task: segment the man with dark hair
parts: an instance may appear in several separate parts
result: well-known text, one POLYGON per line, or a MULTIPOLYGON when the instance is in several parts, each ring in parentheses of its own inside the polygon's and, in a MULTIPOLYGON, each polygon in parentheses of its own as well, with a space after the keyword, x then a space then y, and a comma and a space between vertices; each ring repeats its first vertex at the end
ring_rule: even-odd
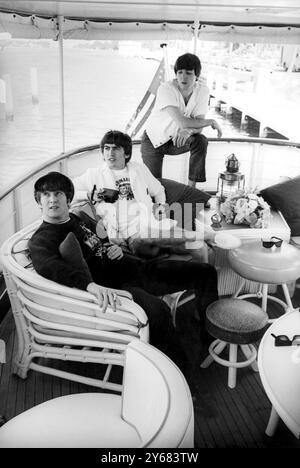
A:
POLYGON ((111 130, 107 132, 106 132, 102 139, 101 138, 100 147, 102 154, 104 154, 104 148, 106 144, 110 145, 112 144, 116 146, 117 147, 122 147, 124 150, 126 164, 130 161, 132 154, 132 140, 130 136, 129 135, 117 130, 111 130))
POLYGON ((133 298, 145 311, 149 319, 150 337, 151 343, 168 355, 183 369, 185 356, 180 344, 176 331, 172 324, 170 311, 167 305, 158 296, 178 291, 184 289, 191 289, 195 290, 197 308, 202 324, 202 332, 204 332, 205 311, 208 304, 217 299, 217 277, 215 269, 209 265, 203 265, 193 261, 186 262, 165 259, 161 260, 143 261, 136 257, 124 254, 118 245, 107 245, 107 239, 100 239, 95 232, 91 229, 75 215, 69 212, 69 207, 74 191, 72 183, 66 176, 56 172, 51 172, 37 181, 34 188, 35 197, 42 211, 43 222, 29 241, 29 248, 33 264, 36 270, 40 275, 64 285, 86 290, 95 295, 104 311, 108 303, 114 308, 118 305, 118 298, 116 294, 106 288, 115 288, 127 290, 132 294, 133 298), (63 258, 60 252, 60 245, 71 231, 75 235, 79 243, 84 258, 88 266, 89 273, 70 264, 63 258))
POLYGON ((154 176, 158 178, 162 178, 162 163, 165 155, 177 155, 190 151, 190 155, 188 183, 191 187, 195 187, 196 183, 206 181, 205 163, 207 150, 207 138, 201 134, 203 128, 210 126, 217 130, 219 139, 222 135, 220 125, 213 119, 205 119, 205 115, 208 111, 209 91, 207 87, 199 78, 201 70, 201 63, 198 57, 193 54, 187 53, 177 58, 174 68, 176 79, 162 83, 158 89, 154 108, 147 122, 145 131, 142 140, 141 150, 143 160, 154 176))
POLYGON ((175 225, 180 217, 187 218, 186 214, 193 213, 194 217, 203 205, 187 201, 183 206, 175 201, 170 205, 166 203, 166 196, 164 187, 160 181, 156 179, 145 165, 131 160, 132 150, 132 144, 131 139, 128 135, 116 130, 111 130, 105 134, 100 143, 100 147, 105 163, 97 168, 89 168, 84 173, 73 180, 75 191, 74 202, 80 202, 90 200, 93 193, 97 214, 102 217, 110 240, 115 243, 124 244, 131 248, 130 240, 143 237, 154 237, 149 232, 161 232, 159 228, 169 226, 170 230, 176 230, 176 237, 186 237, 193 240, 202 236, 202 240, 207 240, 214 236, 214 232, 192 233, 192 223, 183 230, 175 225), (105 189, 117 191, 116 199, 112 200, 103 198, 101 190, 105 189), (166 218, 173 212, 176 221, 166 218))
MULTIPOLYGON (((69 178, 58 172, 53 171, 39 178, 34 185, 34 197, 36 201, 40 206, 41 202, 41 195, 45 192, 51 191, 53 192, 60 191, 64 193, 66 197, 68 206, 73 199, 74 195, 74 186, 72 182, 69 178)), ((53 214, 55 211, 53 209, 53 214)))
POLYGON ((118 191, 118 196, 114 201, 103 199, 103 197, 97 198, 97 191, 95 192, 96 211, 102 218, 109 237, 112 242, 125 245, 130 238, 140 237, 140 232, 145 226, 146 230, 150 224, 159 225, 153 213, 153 202, 160 205, 162 210, 166 201, 164 188, 144 164, 131 161, 132 149, 131 137, 115 129, 106 133, 100 142, 100 146, 105 163, 99 168, 90 168, 81 175, 75 178, 73 182, 75 187, 75 201, 84 201, 90 198, 93 186, 100 190, 105 188, 118 191))

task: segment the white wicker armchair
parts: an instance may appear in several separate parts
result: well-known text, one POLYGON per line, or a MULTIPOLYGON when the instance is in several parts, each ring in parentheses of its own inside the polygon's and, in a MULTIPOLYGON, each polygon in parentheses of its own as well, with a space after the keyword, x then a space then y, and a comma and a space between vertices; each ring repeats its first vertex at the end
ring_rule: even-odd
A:
POLYGON ((12 419, 0 429, 0 447, 86 447, 100 448, 105 447, 153 447, 166 448, 171 447, 192 448, 194 443, 194 416, 192 400, 189 388, 183 375, 171 360, 161 352, 150 345, 139 340, 134 340, 127 346, 125 368, 123 378, 123 391, 121 396, 107 393, 83 393, 55 398, 28 410, 12 419))
POLYGON ((132 301, 130 293, 123 291, 119 291, 120 299, 122 304, 115 313, 109 306, 106 312, 102 313, 93 295, 75 288, 65 287, 42 277, 34 271, 28 253, 27 244, 29 239, 40 223, 36 222, 15 234, 2 245, 1 252, 1 260, 8 292, 16 325, 18 341, 18 348, 13 367, 13 372, 25 379, 29 368, 38 371, 98 387, 121 391, 121 385, 109 381, 112 365, 124 366, 124 352, 128 343, 135 339, 140 339, 147 342, 149 338, 149 331, 146 314, 140 306, 132 301), (35 361, 39 358, 54 359, 70 361, 99 363, 107 366, 103 377, 98 379, 82 376, 44 365, 35 361))

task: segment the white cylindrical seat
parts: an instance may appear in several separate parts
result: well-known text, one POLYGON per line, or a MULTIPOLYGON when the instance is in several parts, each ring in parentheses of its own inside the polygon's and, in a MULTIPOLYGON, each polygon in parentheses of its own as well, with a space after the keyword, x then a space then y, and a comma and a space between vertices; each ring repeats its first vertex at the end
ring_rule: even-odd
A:
MULTIPOLYGON (((262 307, 265 312, 267 311, 267 301, 270 299, 280 304, 286 312, 293 310, 293 306, 287 285, 288 282, 296 281, 300 276, 300 250, 284 241, 282 243, 281 247, 274 246, 270 248, 263 247, 261 239, 243 243, 239 248, 232 250, 228 253, 228 260, 231 268, 243 278, 249 280, 257 282, 261 284, 260 291, 256 294, 246 294, 238 296, 243 286, 244 279, 233 296, 243 299, 255 296, 262 299, 262 307), (268 285, 281 285, 284 292, 285 302, 278 298, 268 294, 268 285)), ((274 319, 269 320, 271 323, 274 319)))
POLYGON ((244 278, 261 283, 268 284, 283 284, 292 281, 294 281, 300 277, 300 250, 284 241, 279 249, 273 246, 273 248, 264 248, 260 239, 253 241, 243 242, 239 248, 229 251, 228 258, 230 265, 234 271, 244 278))

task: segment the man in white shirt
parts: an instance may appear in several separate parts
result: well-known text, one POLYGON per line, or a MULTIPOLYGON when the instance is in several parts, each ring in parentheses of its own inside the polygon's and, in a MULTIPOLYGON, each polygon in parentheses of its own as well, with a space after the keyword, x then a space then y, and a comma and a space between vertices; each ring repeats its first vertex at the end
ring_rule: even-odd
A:
POLYGON ((189 174, 188 184, 195 188, 196 182, 206 182, 205 164, 207 149, 207 138, 201 134, 203 128, 209 126, 217 130, 219 139, 222 135, 220 125, 213 119, 205 119, 205 115, 208 111, 209 89, 204 83, 198 80, 201 70, 201 62, 196 55, 188 53, 177 58, 174 68, 176 79, 161 84, 157 92, 156 101, 152 112, 148 120, 142 141, 141 151, 144 162, 156 178, 161 178, 164 155, 177 155, 190 151, 189 174))
MULTIPOLYGON (((214 232, 205 231, 194 234, 190 229, 182 229, 176 226, 177 222, 167 217, 170 212, 181 211, 181 204, 166 205, 166 199, 164 187, 151 173, 145 165, 131 161, 132 149, 132 141, 129 136, 119 131, 111 130, 105 134, 101 141, 100 146, 104 159, 104 164, 98 168, 90 168, 82 175, 74 179, 75 193, 74 202, 86 201, 91 198, 91 192, 95 193, 96 212, 102 218, 108 237, 112 243, 121 245, 136 254, 148 247, 148 240, 155 245, 163 248, 167 245, 178 252, 179 245, 181 251, 186 241, 199 240, 197 247, 204 245, 202 241, 214 238, 214 232), (101 190, 108 189, 118 194, 114 200, 104 198, 101 190)), ((197 252, 189 243, 188 247, 190 256, 203 258, 203 252, 197 252)), ((190 211, 189 202, 182 209, 190 211)))
MULTIPOLYGON (((111 130, 105 134, 101 141, 100 146, 105 162, 101 167, 88 169, 85 173, 73 180, 75 191, 74 202, 85 201, 90 198, 94 187, 101 189, 118 190, 118 200, 102 199, 104 192, 100 192, 100 198, 96 204, 96 211, 102 218, 110 241, 117 242, 123 247, 123 240, 127 240, 128 233, 132 238, 136 228, 140 226, 140 214, 148 215, 154 226, 156 221, 153 212, 153 199, 157 204, 161 204, 162 212, 165 202, 165 191, 160 182, 155 178, 144 164, 135 163, 131 161, 132 151, 132 142, 129 136, 119 131, 111 130)), ((145 277, 140 279, 143 283, 143 289, 154 295, 162 295, 186 289, 195 289, 196 301, 202 331, 205 336, 205 313, 207 305, 218 299, 217 284, 217 273, 214 267, 194 259, 186 261, 181 257, 169 260, 169 256, 152 258, 148 261, 143 254, 143 261, 145 277)), ((205 240, 213 238, 216 233, 204 230, 198 235, 205 240)), ((180 245, 184 245, 186 232, 182 232, 180 237, 173 239, 180 245)), ((135 249, 137 244, 130 243, 129 247, 134 247, 133 252, 139 254, 135 249)), ((147 297, 145 303, 142 307, 147 304, 147 297)), ((160 244, 161 238, 158 238, 160 244)))
POLYGON ((166 202, 164 187, 151 173, 145 165, 131 161, 132 149, 132 142, 129 136, 121 132, 112 130, 106 133, 102 139, 100 145, 104 158, 104 164, 98 168, 90 168, 82 175, 74 179, 75 193, 74 201, 81 201, 90 198, 92 189, 96 186, 97 190, 105 188, 118 191, 118 196, 116 200, 112 201, 102 197, 100 192, 100 199, 95 198, 97 214, 102 217, 109 239, 115 243, 120 243, 139 233, 142 228, 151 224, 156 225, 157 221, 153 212, 153 201, 163 209, 166 202))

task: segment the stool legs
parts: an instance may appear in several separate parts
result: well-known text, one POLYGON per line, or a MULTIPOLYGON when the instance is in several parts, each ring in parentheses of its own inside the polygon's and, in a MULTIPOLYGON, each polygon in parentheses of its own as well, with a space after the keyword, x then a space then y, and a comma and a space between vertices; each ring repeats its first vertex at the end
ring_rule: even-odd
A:
MULTIPOLYGON (((251 359, 253 352, 250 346, 248 345, 240 345, 243 353, 246 358, 247 359, 251 359)), ((250 364, 253 370, 253 371, 257 372, 259 371, 258 368, 257 361, 255 360, 250 364)))
POLYGON ((293 304, 292 304, 288 288, 286 283, 282 284, 282 286, 285 298, 289 311, 293 311, 294 309, 293 304))
POLYGON ((228 343, 217 339, 209 345, 209 354, 201 364, 200 367, 203 368, 207 368, 214 360, 220 364, 229 368, 228 373, 228 384, 229 388, 235 388, 236 384, 236 374, 237 368, 245 367, 253 364, 253 368, 256 372, 257 367, 254 363, 256 360, 257 353, 255 347, 251 344, 244 345, 240 345, 232 343, 228 343), (241 362, 237 362, 237 356, 238 346, 241 346, 242 351, 246 358, 246 360, 241 362), (226 360, 218 356, 224 349, 228 345, 229 347, 229 360, 226 360))
POLYGON ((228 370, 228 386, 231 388, 235 388, 236 384, 236 367, 234 367, 234 364, 237 363, 237 352, 238 346, 235 344, 230 344, 229 349, 229 361, 231 365, 228 370))
POLYGON ((262 308, 266 313, 267 311, 267 307, 268 291, 268 286, 267 284, 263 284, 262 287, 262 308))
POLYGON ((271 412, 266 430, 265 431, 266 435, 270 436, 271 437, 273 436, 275 432, 279 422, 279 418, 280 419, 278 414, 274 408, 273 405, 271 411, 271 412))
POLYGON ((231 296, 234 298, 238 298, 239 295, 243 288, 246 281, 247 280, 241 279, 240 283, 237 289, 233 295, 231 296))
MULTIPOLYGON (((294 310, 293 304, 292 304, 288 288, 286 283, 281 284, 286 302, 278 298, 268 294, 268 284, 261 284, 257 293, 252 293, 239 295, 244 285, 245 280, 243 279, 235 292, 232 297, 239 299, 246 299, 252 297, 256 297, 262 300, 261 308, 267 313, 267 303, 268 299, 276 302, 284 308, 284 314, 294 310)), ((277 319, 268 319, 268 324, 273 322, 277 319)))
MULTIPOLYGON (((210 346, 211 348, 211 345, 215 344, 214 351, 216 354, 220 354, 227 345, 227 343, 219 340, 215 340, 210 346), (215 342, 218 341, 218 343, 215 342)), ((206 368, 214 361, 214 357, 209 353, 209 354, 206 358, 201 364, 200 367, 202 368, 206 368)))

